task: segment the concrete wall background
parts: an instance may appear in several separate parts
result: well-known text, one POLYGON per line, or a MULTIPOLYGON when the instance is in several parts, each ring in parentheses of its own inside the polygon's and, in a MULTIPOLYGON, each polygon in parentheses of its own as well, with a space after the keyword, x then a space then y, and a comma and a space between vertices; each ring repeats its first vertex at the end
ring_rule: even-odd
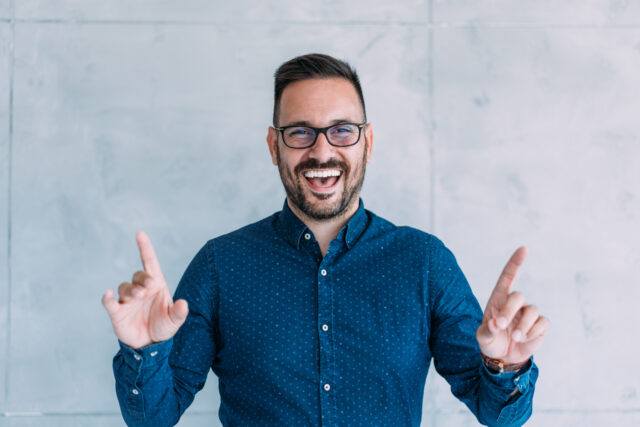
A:
MULTIPOLYGON (((552 320, 552 328, 536 359, 541 369, 530 425, 640 425, 640 346, 638 342, 640 265, 640 3, 616 0, 563 1, 504 0, 320 1, 186 1, 0 0, 0 426, 121 426, 110 363, 117 346, 100 299, 104 290, 128 279, 139 265, 134 236, 142 228, 151 235, 168 281, 175 286, 190 259, 206 240, 279 210, 284 198, 276 168, 271 165, 264 139, 271 115, 272 75, 277 65, 295 55, 319 50, 351 61, 360 73, 376 142, 363 193, 366 207, 398 224, 409 224, 436 234, 453 250, 483 306, 509 254, 520 244, 529 245, 530 255, 515 285, 552 320)), ((452 426, 476 425, 466 409, 450 395, 447 384, 432 371, 425 390, 423 425, 452 426)), ((217 425, 218 391, 213 374, 180 426, 217 425)))

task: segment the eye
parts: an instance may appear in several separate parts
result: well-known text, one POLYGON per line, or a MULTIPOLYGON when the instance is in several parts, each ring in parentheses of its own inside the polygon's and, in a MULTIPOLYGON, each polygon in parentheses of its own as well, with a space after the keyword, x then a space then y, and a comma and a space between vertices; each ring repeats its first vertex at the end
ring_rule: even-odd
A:
POLYGON ((351 125, 338 125, 330 129, 332 133, 341 134, 345 134, 354 133, 355 131, 355 126, 351 125))
POLYGON ((308 128, 304 127, 296 127, 294 128, 290 128, 286 130, 287 137, 288 136, 305 136, 310 135, 312 134, 312 130, 308 128))

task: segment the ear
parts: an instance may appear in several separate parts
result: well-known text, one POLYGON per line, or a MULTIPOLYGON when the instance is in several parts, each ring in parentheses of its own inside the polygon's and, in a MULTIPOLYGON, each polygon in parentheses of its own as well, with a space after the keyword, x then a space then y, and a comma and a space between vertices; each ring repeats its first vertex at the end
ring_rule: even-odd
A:
POLYGON ((373 141, 374 137, 373 133, 372 126, 369 122, 364 129, 364 133, 366 144, 366 163, 370 162, 372 157, 373 141))
POLYGON ((274 127, 270 126, 268 129, 268 133, 266 139, 272 160, 273 165, 278 165, 277 151, 278 135, 278 131, 274 127))

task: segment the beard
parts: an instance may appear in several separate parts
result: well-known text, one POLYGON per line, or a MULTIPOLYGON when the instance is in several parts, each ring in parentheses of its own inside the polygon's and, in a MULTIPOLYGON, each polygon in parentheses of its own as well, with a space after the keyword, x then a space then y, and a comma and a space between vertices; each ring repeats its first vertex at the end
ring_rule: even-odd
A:
POLYGON ((279 145, 275 145, 278 159, 278 169, 288 200, 305 215, 315 220, 329 220, 344 214, 348 207, 357 200, 363 183, 366 167, 366 145, 361 161, 352 169, 347 163, 336 158, 332 158, 322 164, 313 158, 304 161, 295 166, 293 173, 281 156, 279 145), (315 193, 306 195, 309 191, 307 185, 301 181, 305 179, 300 172, 311 169, 337 169, 341 171, 339 179, 343 179, 343 188, 341 196, 336 202, 328 204, 320 203, 320 207, 310 199, 315 199, 321 202, 333 197, 333 193, 325 194, 315 193))

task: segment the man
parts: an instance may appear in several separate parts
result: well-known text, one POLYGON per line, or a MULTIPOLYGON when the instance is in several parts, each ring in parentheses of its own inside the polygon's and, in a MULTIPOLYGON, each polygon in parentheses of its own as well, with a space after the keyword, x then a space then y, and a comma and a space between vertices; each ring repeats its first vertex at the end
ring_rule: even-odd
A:
POLYGON ((325 55, 312 54, 292 59, 276 70, 273 126, 268 129, 267 141, 273 162, 277 166, 287 195, 283 210, 263 220, 207 242, 190 263, 172 299, 149 239, 143 232, 136 235, 144 269, 118 288, 119 301, 109 289, 102 299, 122 348, 113 360, 117 393, 124 419, 130 426, 174 425, 204 384, 210 367, 218 376, 221 401, 219 417, 223 425, 353 425, 416 426, 420 424, 424 385, 430 361, 451 385, 452 393, 468 406, 482 424, 494 425, 520 425, 530 416, 533 391, 538 372, 532 358, 548 327, 548 321, 511 288, 516 272, 526 256, 526 248, 519 248, 506 265, 483 314, 451 252, 436 237, 409 227, 398 227, 364 209, 359 194, 373 146, 373 129, 367 122, 362 92, 356 72, 347 64, 325 55))

